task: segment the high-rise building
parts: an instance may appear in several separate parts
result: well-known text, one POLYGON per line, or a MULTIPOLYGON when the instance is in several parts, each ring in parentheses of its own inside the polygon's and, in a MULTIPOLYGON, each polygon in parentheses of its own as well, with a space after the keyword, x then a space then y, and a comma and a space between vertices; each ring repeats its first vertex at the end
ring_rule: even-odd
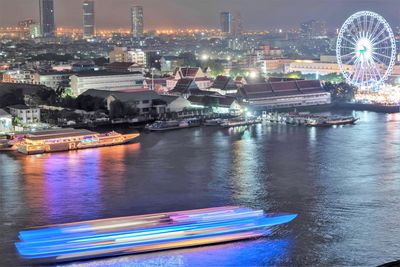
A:
POLYGON ((143 6, 133 6, 131 9, 131 30, 132 36, 136 38, 141 37, 143 36, 144 26, 144 25, 143 6))
POLYGON ((83 34, 84 38, 92 38, 95 34, 95 22, 94 5, 94 1, 92 0, 85 0, 83 4, 83 34))
POLYGON ((41 33, 42 37, 53 37, 55 32, 54 13, 54 4, 53 0, 39 0, 40 21, 40 25, 41 33))
POLYGON ((326 24, 324 21, 310 20, 311 21, 304 22, 300 25, 300 29, 302 37, 305 38, 309 38, 309 39, 321 36, 325 36, 327 35, 327 31, 326 24))
POLYGON ((25 38, 29 38, 30 36, 30 26, 36 23, 35 22, 35 21, 31 19, 27 19, 27 20, 20 21, 18 22, 18 26, 21 32, 20 35, 20 37, 25 38))
POLYGON ((233 17, 231 30, 233 34, 234 35, 236 36, 242 34, 243 30, 243 22, 242 17, 239 11, 236 11, 236 12, 233 17))
POLYGON ((41 33, 41 29, 40 24, 36 23, 29 25, 29 37, 33 39, 38 38, 40 38, 42 34, 41 33))
POLYGON ((220 15, 220 28, 222 33, 231 33, 231 29, 232 17, 230 12, 221 12, 220 15))

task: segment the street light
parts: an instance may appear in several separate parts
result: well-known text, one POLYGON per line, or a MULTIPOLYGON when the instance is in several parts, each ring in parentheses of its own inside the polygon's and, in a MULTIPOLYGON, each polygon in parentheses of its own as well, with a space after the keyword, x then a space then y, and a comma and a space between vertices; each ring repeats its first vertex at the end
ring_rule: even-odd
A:
POLYGON ((155 68, 153 68, 155 67, 151 68, 152 80, 152 89, 154 92, 154 74, 155 68))

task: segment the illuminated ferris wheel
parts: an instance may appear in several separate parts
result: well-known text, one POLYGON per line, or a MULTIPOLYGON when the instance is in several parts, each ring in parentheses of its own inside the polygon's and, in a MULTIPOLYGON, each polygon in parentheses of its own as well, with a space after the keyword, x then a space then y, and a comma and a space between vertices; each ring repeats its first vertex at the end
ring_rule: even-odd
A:
POLYGON ((388 78, 392 71, 395 63, 396 53, 396 44, 392 29, 388 23, 383 17, 376 13, 368 11, 362 11, 354 14, 347 19, 341 28, 338 36, 336 50, 337 60, 341 71, 347 82, 362 89, 376 89, 388 78))

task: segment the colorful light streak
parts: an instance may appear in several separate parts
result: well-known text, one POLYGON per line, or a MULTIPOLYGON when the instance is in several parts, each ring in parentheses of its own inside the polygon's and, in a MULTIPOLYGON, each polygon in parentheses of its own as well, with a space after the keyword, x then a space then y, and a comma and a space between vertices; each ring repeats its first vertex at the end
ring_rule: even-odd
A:
POLYGON ((264 236, 270 233, 269 227, 287 223, 294 219, 298 215, 292 214, 284 214, 266 215, 263 211, 234 206, 224 207, 135 216, 81 222, 51 226, 43 228, 21 231, 19 236, 21 241, 16 243, 16 247, 20 255, 26 260, 38 260, 42 262, 67 261, 154 251, 161 250, 227 242, 264 236))

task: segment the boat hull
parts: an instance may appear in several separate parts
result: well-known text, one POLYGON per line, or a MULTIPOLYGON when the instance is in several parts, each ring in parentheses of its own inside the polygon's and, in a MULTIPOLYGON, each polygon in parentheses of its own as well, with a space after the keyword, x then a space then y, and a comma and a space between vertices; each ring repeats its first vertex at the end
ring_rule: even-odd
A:
POLYGON ((298 215, 294 214, 266 214, 262 211, 239 207, 230 206, 216 208, 145 215, 99 220, 52 226, 29 230, 21 231, 19 237, 21 241, 16 243, 17 250, 24 259, 36 262, 53 262, 77 260, 156 251, 221 243, 266 236, 271 232, 268 228, 290 222, 298 215))
POLYGON ((111 146, 120 145, 128 143, 132 141, 140 135, 138 134, 129 134, 123 135, 108 138, 108 140, 103 139, 99 139, 97 142, 87 143, 86 144, 79 141, 59 143, 57 144, 46 144, 35 146, 31 146, 24 144, 19 145, 18 150, 19 152, 27 155, 31 155, 47 153, 63 152, 68 151, 84 149, 104 147, 111 146))

